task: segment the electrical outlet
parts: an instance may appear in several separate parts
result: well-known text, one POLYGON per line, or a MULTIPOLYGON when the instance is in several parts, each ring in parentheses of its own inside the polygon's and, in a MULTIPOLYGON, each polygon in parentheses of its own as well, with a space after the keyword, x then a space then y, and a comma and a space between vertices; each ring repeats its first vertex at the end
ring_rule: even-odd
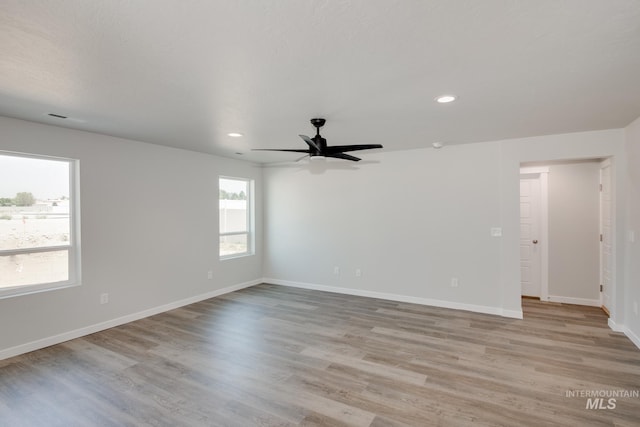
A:
POLYGON ((361 277, 362 275, 362 273, 361 268, 360 270, 359 268, 355 270, 355 276, 357 277, 361 277))
POLYGON ((334 266, 334 270, 333 271, 334 275, 338 275, 340 274, 340 270, 339 266, 334 266))
POLYGON ((210 269, 207 274, 207 278, 209 279, 213 279, 213 273, 210 269))
POLYGON ((108 293, 104 293, 100 295, 100 304, 107 304, 109 301, 109 295, 108 293))
POLYGON ((491 229, 491 236, 494 237, 502 237, 502 228, 500 227, 494 227, 492 228, 491 229))
POLYGON ((452 277, 451 280, 451 287, 453 288, 457 288, 459 284, 459 279, 455 277, 452 277))

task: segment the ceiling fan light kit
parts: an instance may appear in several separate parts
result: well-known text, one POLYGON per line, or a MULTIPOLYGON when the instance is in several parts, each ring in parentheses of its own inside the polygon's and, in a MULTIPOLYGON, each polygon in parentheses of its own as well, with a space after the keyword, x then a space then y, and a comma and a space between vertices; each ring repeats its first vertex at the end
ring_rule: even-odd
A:
POLYGON ((289 152, 306 153, 312 161, 318 158, 335 158, 353 161, 360 161, 360 158, 347 154, 346 152, 380 148, 384 147, 379 144, 363 144, 335 146, 328 146, 325 138, 320 135, 320 128, 324 126, 327 121, 323 118, 314 118, 309 121, 316 129, 316 135, 312 138, 305 135, 299 135, 309 147, 306 149, 255 149, 251 151, 276 151, 289 152))

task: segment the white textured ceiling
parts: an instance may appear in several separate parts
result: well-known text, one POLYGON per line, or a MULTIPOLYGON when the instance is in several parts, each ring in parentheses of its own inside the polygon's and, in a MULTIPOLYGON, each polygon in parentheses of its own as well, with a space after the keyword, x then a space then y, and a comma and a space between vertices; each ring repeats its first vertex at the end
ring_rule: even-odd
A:
POLYGON ((253 148, 306 148, 297 134, 314 134, 308 119, 321 116, 329 120, 322 133, 331 145, 381 143, 386 151, 426 147, 436 140, 453 144, 579 131, 624 127, 640 115, 640 0, 351 0, 188 0, 1 0, 0 5, 0 114, 144 141, 261 162, 281 161, 297 157, 293 154, 248 151, 253 148), (455 93, 459 98, 454 104, 440 105, 432 100, 443 93, 455 93), (70 116, 67 120, 52 119, 47 112, 70 116), (226 133, 243 132, 244 138, 232 139, 226 133))

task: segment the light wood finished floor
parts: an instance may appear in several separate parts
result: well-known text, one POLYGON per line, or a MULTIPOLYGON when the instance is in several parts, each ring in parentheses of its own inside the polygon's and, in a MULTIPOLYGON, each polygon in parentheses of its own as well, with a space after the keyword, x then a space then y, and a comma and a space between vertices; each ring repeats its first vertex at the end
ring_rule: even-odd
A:
POLYGON ((260 285, 0 362, 0 426, 13 426, 359 426, 503 425, 508 426, 640 426, 640 398, 617 398, 615 409, 586 409, 587 397, 566 397, 567 390, 640 390, 640 352, 624 335, 610 331, 605 314, 599 309, 523 300, 525 319, 521 320, 380 300, 267 285, 260 285))

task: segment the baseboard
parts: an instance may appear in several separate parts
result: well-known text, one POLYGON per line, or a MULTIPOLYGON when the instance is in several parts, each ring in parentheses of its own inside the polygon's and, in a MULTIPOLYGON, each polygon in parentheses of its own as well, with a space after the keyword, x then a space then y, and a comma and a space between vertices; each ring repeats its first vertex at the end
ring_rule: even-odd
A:
POLYGON ((637 335, 627 327, 623 325, 618 324, 610 318, 608 320, 608 325, 610 329, 616 332, 620 332, 625 334, 632 342, 636 347, 640 349, 640 337, 637 335))
POLYGON ((40 349, 94 333, 161 313, 201 301, 262 283, 262 279, 259 279, 219 289, 160 306, 92 325, 49 337, 5 349, 0 351, 0 360, 5 359, 40 349))
POLYGON ((416 297, 387 293, 323 285, 281 280, 270 278, 264 278, 262 282, 277 285, 307 289, 374 298, 430 306, 475 312, 479 313, 497 315, 510 318, 523 319, 522 310, 505 310, 500 308, 447 301, 416 297))
POLYGON ((626 327, 624 327, 623 330, 624 334, 640 349, 640 337, 626 327))
POLYGON ((611 316, 608 320, 608 325, 610 328, 612 330, 616 332, 624 332, 624 326, 619 326, 621 325, 616 324, 616 322, 612 320, 611 316))
POLYGON ((523 319, 523 314, 522 310, 510 310, 502 309, 500 315, 503 317, 519 319, 523 319))
POLYGON ((551 302, 568 304, 588 306, 600 307, 603 305, 599 299, 589 299, 568 297, 556 296, 549 295, 547 301, 551 302))

